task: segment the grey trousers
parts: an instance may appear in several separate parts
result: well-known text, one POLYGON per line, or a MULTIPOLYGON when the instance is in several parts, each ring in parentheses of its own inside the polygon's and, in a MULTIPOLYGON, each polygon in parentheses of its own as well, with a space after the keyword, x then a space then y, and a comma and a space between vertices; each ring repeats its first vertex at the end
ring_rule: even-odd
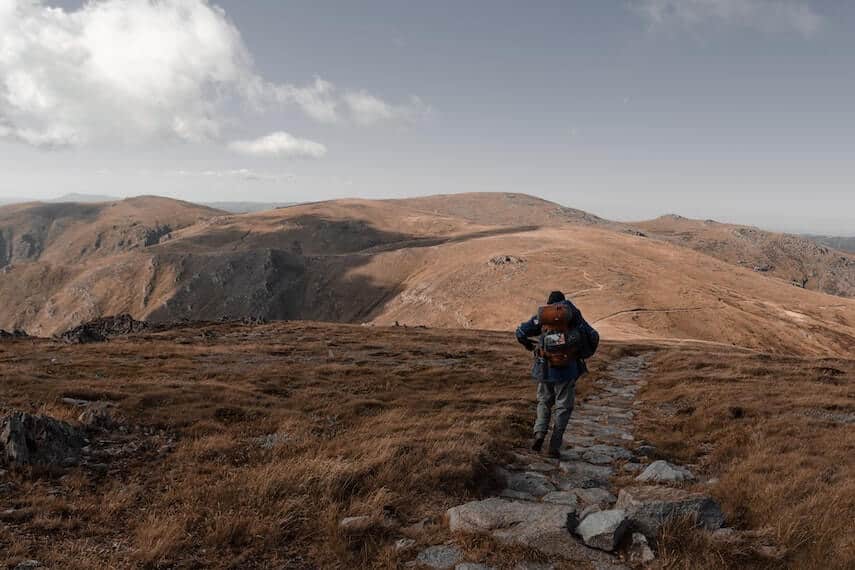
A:
POLYGON ((551 441, 551 447, 560 448, 562 439, 573 410, 575 397, 575 380, 563 383, 550 383, 542 382, 538 384, 537 391, 537 418, 533 430, 535 434, 541 433, 545 434, 548 430, 552 413, 552 406, 556 407, 555 419, 551 441))

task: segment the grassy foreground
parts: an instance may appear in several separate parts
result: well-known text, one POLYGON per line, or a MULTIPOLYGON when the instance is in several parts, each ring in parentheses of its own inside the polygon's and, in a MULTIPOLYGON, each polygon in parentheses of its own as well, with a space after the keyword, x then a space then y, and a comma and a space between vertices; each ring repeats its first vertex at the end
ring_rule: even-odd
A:
MULTIPOLYGON (((487 541, 449 536, 441 518, 447 508, 492 491, 492 468, 510 448, 527 440, 534 392, 527 376, 528 357, 506 333, 296 323, 249 326, 237 324, 195 325, 93 345, 69 346, 44 339, 0 343, 0 408, 39 411, 74 422, 77 411, 60 401, 64 397, 113 401, 127 431, 101 434, 93 446, 109 451, 105 469, 78 468, 65 473, 8 473, 16 491, 0 495, 0 565, 33 558, 54 568, 276 568, 399 567, 413 556, 395 554, 393 540, 404 535, 425 546, 453 538, 467 549, 511 561, 516 553, 499 551, 487 541), (356 538, 340 531, 339 520, 354 515, 370 515, 375 523, 356 538)), ((782 360, 750 353, 727 354, 704 348, 606 344, 592 365, 594 378, 615 356, 640 349, 655 355, 639 411, 638 437, 653 442, 666 454, 698 464, 720 480, 712 489, 735 526, 764 530, 784 552, 778 566, 850 568, 855 562, 852 538, 844 531, 855 515, 852 422, 838 421, 854 414, 853 361, 782 360)), ((762 567, 767 563, 729 548, 723 551, 699 533, 691 540, 665 540, 660 563, 669 567, 762 567)))

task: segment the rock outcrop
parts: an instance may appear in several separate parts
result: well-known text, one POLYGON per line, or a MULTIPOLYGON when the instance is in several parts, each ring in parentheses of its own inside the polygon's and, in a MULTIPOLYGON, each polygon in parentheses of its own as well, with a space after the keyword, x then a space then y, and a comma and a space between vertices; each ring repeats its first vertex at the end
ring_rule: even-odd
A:
POLYGON ((34 415, 22 412, 14 412, 0 419, 0 464, 13 467, 32 466, 55 467, 67 467, 77 464, 81 457, 81 451, 85 444, 85 438, 77 429, 68 424, 43 415, 34 415))
POLYGON ((105 341, 112 337, 128 335, 144 331, 149 328, 149 324, 143 321, 136 320, 127 314, 106 317, 94 320, 73 328, 61 334, 60 338, 64 341, 71 344, 82 344, 105 341))
POLYGON ((0 329, 0 341, 5 340, 12 340, 19 339, 28 338, 28 334, 21 330, 14 330, 10 332, 0 329))

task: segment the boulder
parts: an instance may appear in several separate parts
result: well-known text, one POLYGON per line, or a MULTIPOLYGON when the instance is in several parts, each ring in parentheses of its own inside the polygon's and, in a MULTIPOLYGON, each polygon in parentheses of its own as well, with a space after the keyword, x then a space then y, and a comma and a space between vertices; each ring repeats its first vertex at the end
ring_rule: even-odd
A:
POLYGON ((460 563, 455 566, 455 570, 496 570, 491 566, 486 565, 478 563, 468 563, 460 563))
POLYGON ((461 553, 456 547, 447 545, 430 546, 418 554, 416 561, 421 565, 437 569, 449 569, 454 567, 462 557, 461 553))
POLYGON ((709 496, 680 489, 658 486, 626 487, 620 491, 615 507, 626 511, 634 529, 644 534, 647 539, 655 542, 660 529, 667 520, 673 517, 687 517, 695 521, 698 526, 711 530, 721 528, 725 519, 719 505, 709 496))
POLYGON ((611 552, 616 549, 627 529, 629 522, 625 511, 617 509, 596 512, 586 516, 578 526, 576 532, 588 546, 611 552))
POLYGON ((0 419, 0 464, 15 466, 33 465, 51 467, 67 467, 78 463, 86 440, 79 431, 68 424, 43 415, 34 415, 22 412, 14 412, 0 419))
POLYGON ((664 460, 657 460, 652 463, 640 474, 636 478, 637 481, 646 482, 681 482, 694 479, 694 475, 687 469, 679 466, 676 466, 664 460))

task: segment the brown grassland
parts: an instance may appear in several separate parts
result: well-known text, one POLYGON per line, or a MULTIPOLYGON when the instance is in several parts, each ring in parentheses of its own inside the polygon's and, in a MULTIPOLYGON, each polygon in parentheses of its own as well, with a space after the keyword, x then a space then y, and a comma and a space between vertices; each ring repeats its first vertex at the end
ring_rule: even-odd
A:
MULTIPOLYGON (((447 508, 493 491, 492 467, 528 437, 534 389, 527 377, 528 358, 507 333, 284 322, 265 325, 197 324, 90 345, 68 346, 47 339, 0 342, 0 409, 40 411, 74 422, 76 413, 62 397, 111 400, 126 430, 91 435, 93 448, 104 450, 106 467, 79 467, 63 473, 7 473, 0 482, 11 482, 15 492, 0 493, 0 564, 11 565, 32 557, 53 568, 290 568, 403 567, 392 545, 396 537, 409 536, 423 546, 453 539, 473 558, 507 567, 527 553, 500 547, 485 539, 449 535, 441 517, 447 508), (350 514, 374 516, 376 524, 356 540, 341 533, 337 522, 350 514), (383 521, 396 520, 394 533, 383 521)), ((636 438, 653 442, 666 457, 678 458, 719 479, 709 490, 722 503, 731 525, 753 530, 784 557, 772 563, 739 548, 714 545, 704 533, 663 535, 658 565, 669 568, 852 568, 855 554, 851 523, 855 518, 855 360, 775 357, 743 350, 684 343, 606 343, 591 364, 592 374, 579 382, 581 406, 590 384, 619 355, 644 351, 653 355, 645 389, 641 391, 636 438)))

